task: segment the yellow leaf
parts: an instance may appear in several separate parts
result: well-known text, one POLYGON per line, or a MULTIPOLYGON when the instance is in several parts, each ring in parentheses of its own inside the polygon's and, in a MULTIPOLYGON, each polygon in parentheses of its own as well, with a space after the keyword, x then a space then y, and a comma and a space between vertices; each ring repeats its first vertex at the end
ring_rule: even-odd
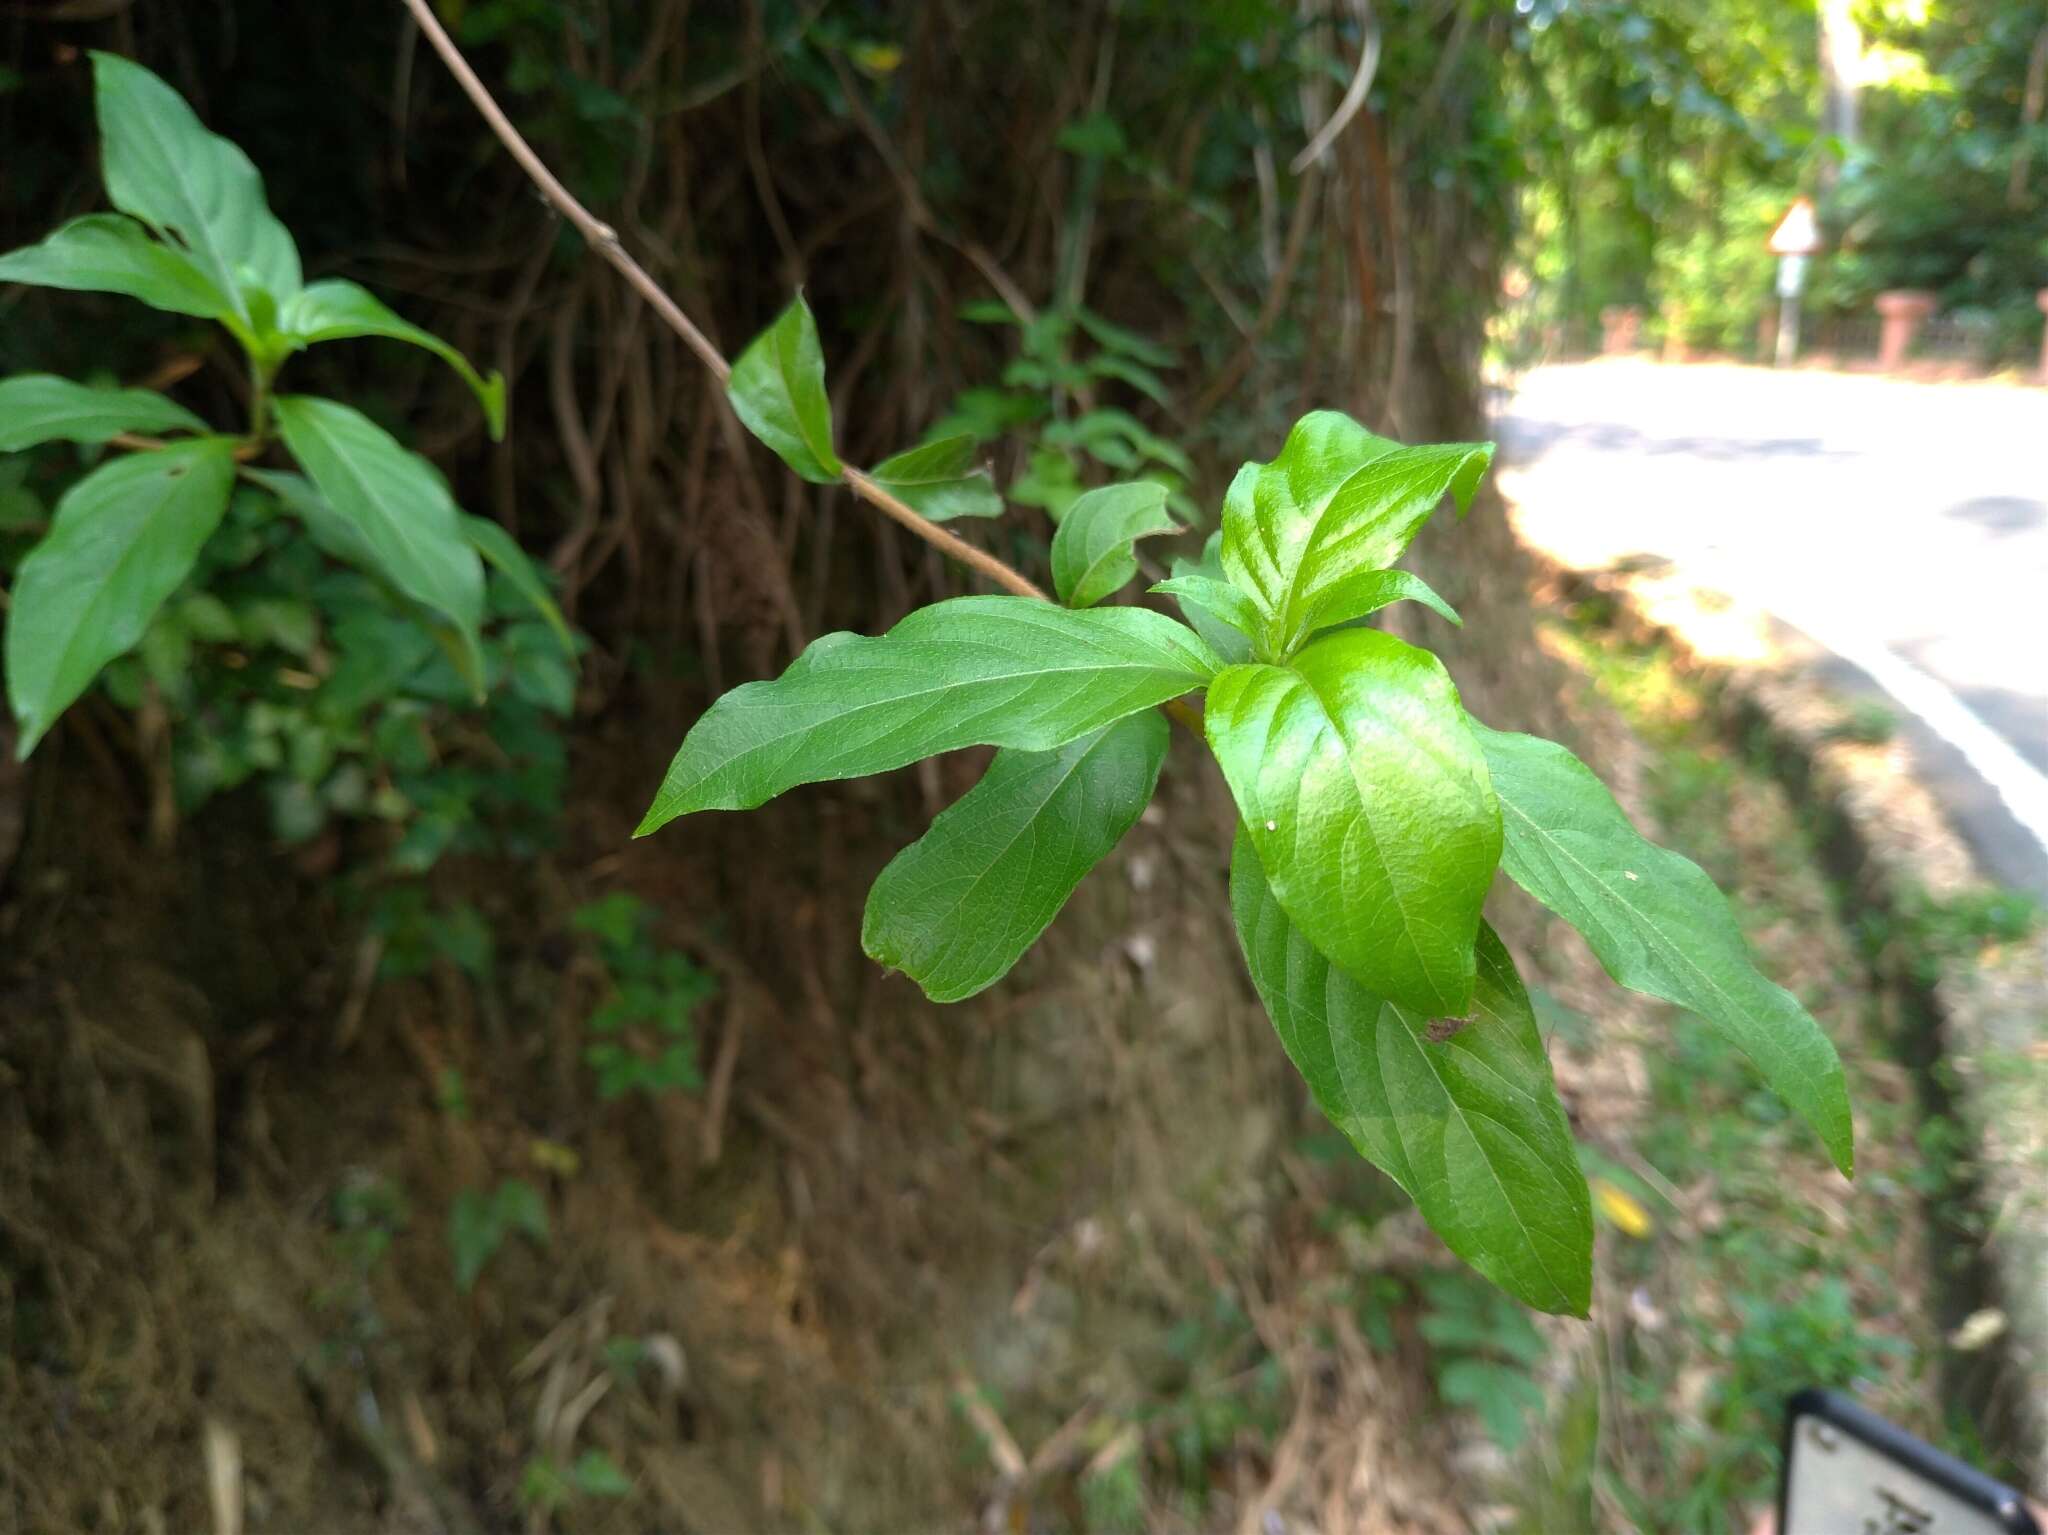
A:
POLYGON ((858 69, 872 77, 881 78, 893 73, 901 64, 904 50, 897 44, 866 43, 857 45, 850 50, 850 57, 858 69))
POLYGON ((580 1155, 570 1147, 549 1140, 536 1138, 530 1145, 530 1156, 533 1163, 542 1170, 573 1178, 580 1169, 580 1155))
POLYGON ((1630 1237, 1642 1239, 1650 1235, 1654 1228, 1652 1218, 1640 1203, 1620 1188, 1604 1179, 1596 1178, 1589 1181, 1596 1207, 1610 1223, 1630 1237))

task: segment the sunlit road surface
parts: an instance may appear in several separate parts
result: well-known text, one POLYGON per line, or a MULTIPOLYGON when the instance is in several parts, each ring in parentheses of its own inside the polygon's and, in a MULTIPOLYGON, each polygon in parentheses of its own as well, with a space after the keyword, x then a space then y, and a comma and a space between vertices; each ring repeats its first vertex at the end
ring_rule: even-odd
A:
POLYGON ((1884 692, 1909 750, 1991 875, 2048 896, 2048 389, 1988 384, 1920 384, 1859 375, 1614 360, 1538 368, 1499 405, 1500 479, 1524 536, 1570 567, 1596 570, 1633 554, 1668 558, 1687 581, 1773 615, 1839 658, 1850 685, 1884 692))

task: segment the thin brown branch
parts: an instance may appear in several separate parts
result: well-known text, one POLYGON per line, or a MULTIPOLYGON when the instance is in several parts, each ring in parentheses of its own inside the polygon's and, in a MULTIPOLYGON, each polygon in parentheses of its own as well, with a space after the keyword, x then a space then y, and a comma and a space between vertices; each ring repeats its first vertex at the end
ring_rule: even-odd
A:
POLYGON ((690 347, 704 365, 724 384, 732 371, 725 358, 675 302, 624 249, 615 230, 591 214, 557 178, 509 120, 436 17, 427 0, 403 0, 423 32, 498 139, 550 203, 577 228, 583 239, 608 261, 690 347))
POLYGON ((1009 565, 926 519, 861 471, 849 466, 844 471, 846 481, 856 494, 894 520, 960 562, 977 571, 1015 594, 1047 601, 1051 600, 1045 592, 1009 565))
MULTIPOLYGON (((552 173, 503 112, 440 23, 427 0, 403 0, 415 20, 499 140, 542 193, 684 341, 723 386, 730 381, 731 365, 702 331, 624 248, 614 230, 591 214, 552 173)), ((1048 595, 1012 567, 926 519, 858 470, 847 468, 845 478, 855 494, 927 542, 1011 592, 1043 601, 1048 595)))

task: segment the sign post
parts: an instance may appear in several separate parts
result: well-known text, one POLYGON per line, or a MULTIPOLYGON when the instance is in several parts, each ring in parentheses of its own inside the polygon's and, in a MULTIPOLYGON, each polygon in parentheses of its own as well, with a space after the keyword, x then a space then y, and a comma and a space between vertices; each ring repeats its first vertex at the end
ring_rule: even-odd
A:
POLYGON ((1796 359, 1799 340, 1800 298, 1810 257, 1822 247, 1813 204, 1803 197, 1796 200, 1779 221, 1767 244, 1770 251, 1780 257, 1776 286, 1781 306, 1777 331, 1775 365, 1787 367, 1796 359))

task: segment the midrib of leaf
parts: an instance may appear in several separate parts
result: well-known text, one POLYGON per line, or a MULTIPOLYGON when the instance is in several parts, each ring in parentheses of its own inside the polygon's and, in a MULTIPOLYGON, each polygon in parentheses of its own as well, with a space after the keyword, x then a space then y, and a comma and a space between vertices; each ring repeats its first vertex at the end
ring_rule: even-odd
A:
MULTIPOLYGON (((1596 870, 1574 855, 1510 800, 1502 799, 1502 805, 1526 823, 1552 855, 1554 866, 1562 859, 1562 868, 1581 872, 1584 880, 1572 881, 1568 872, 1567 881, 1579 884, 1582 892, 1587 881, 1629 912, 1657 938, 1661 951, 1679 960, 1686 971, 1705 983, 1706 988, 1731 1009, 1739 1009, 1740 1003, 1722 984, 1695 962, 1650 915, 1631 902, 1622 890, 1605 882, 1596 870)), ((1824 1099, 1823 1084, 1791 1051, 1780 1055, 1802 1080, 1816 1105, 1824 1099)), ((1604 921, 1600 925, 1612 935, 1612 930, 1604 921)))
POLYGON ((233 266, 227 259, 225 250, 217 244, 188 178, 185 163, 178 157, 164 152, 160 141, 152 137, 149 158, 161 167, 159 175, 174 187, 192 225, 190 229, 179 228, 172 231, 179 243, 208 262, 221 285, 223 294, 238 315, 246 315, 246 310, 233 266))
MULTIPOLYGON (((1467 1109, 1460 1101, 1433 1057, 1426 1041, 1404 1023, 1401 1030, 1438 1083, 1459 1124, 1481 1159, 1526 1245, 1548 1281, 1562 1298, 1571 1296, 1570 1286, 1560 1282, 1544 1254, 1544 1245, 1528 1227, 1492 1158, 1471 1128, 1471 1120, 1477 1119, 1494 1125, 1531 1153, 1532 1161, 1541 1168, 1547 1161, 1542 1151, 1528 1137, 1503 1120, 1477 1109, 1467 1109)), ((1469 1051, 1461 1059, 1492 1077, 1511 1097, 1533 1102, 1489 1064, 1469 1051)), ((1384 1003, 1383 1008, 1398 1010, 1395 1004, 1384 1003)), ((1535 1104, 1537 1118, 1541 1117, 1541 1104, 1535 1104)))
MULTIPOLYGON (((1174 673, 1174 669, 1163 665, 1106 662, 1062 667, 1040 667, 936 684, 857 704, 825 722, 814 721, 766 738, 748 749, 723 760, 719 770, 757 759, 760 753, 779 747, 820 728, 823 722, 839 728, 874 711, 927 699, 935 706, 943 694, 965 687, 991 686, 1050 677, 1124 671, 1174 673)), ((974 642, 947 640, 918 640, 916 644, 968 645, 974 642)), ((1015 700, 1006 699, 985 708, 982 712, 1007 706, 1015 700)), ((918 722, 913 720, 889 727, 889 732, 918 722)), ((796 708, 795 702, 781 707, 796 708)))
POLYGON ((804 407, 804 396, 800 389, 801 376, 796 351, 801 338, 801 327, 792 326, 776 335, 775 340, 777 364, 789 396, 791 411, 798 434, 812 454, 821 469, 829 468, 838 461, 828 435, 822 445, 813 438, 804 407))
MULTIPOLYGON (((120 582, 110 579, 100 583, 92 594, 86 610, 88 616, 98 621, 75 625, 60 655, 62 665, 52 671, 51 675, 63 675, 69 668, 79 647, 88 636, 103 633, 108 624, 97 617, 106 610, 110 594, 120 590, 120 582)), ((144 524, 138 523, 115 563, 115 572, 126 572, 143 556, 142 539, 138 536, 144 524)), ((203 460, 205 454, 195 445, 180 456, 186 467, 175 479, 187 479, 203 460)), ((164 492, 166 500, 189 487, 173 486, 164 492)), ((49 728, 50 721, 44 721, 45 728, 49 728)))
POLYGON ((1075 583, 1075 592, 1084 592, 1098 572, 1113 561, 1121 545, 1125 545, 1133 541, 1114 540, 1096 554, 1091 559, 1075 583))
MULTIPOLYGON (((1386 871, 1388 887, 1393 891, 1395 883, 1385 852, 1385 845, 1374 817, 1374 803, 1371 785, 1361 777, 1352 757, 1349 743, 1335 713, 1314 681, 1304 672, 1294 673, 1301 679, 1329 724, 1344 758, 1347 775, 1354 784, 1363 821, 1381 870, 1386 871)), ((1393 902, 1402 922, 1403 932, 1411 951, 1420 959, 1422 951, 1415 934, 1407 902, 1398 892, 1393 895, 1393 902)), ((1303 818, 1297 813, 1295 820, 1295 857, 1300 861, 1303 818)), ((1384 714, 1368 705, 1366 709, 1384 725, 1386 721, 1384 714)))
MULTIPOLYGON (((1036 802, 1030 815, 1024 818, 1018 829, 969 881, 960 898, 952 903, 951 911, 957 912, 986 880, 1002 858, 1028 836, 1032 838, 1033 844, 1022 884, 1027 887, 1032 883, 1028 876, 1035 872, 1039 859, 1036 817, 1081 768, 1102 748, 1103 741, 1099 741, 1069 767, 1036 802)), ((941 951, 930 968, 935 972, 958 951, 959 945, 966 935, 958 933, 941 951)), ((1105 741, 1110 727, 1105 727, 1105 741)))
POLYGON ((421 546, 415 539, 407 521, 375 493, 371 482, 360 473, 351 455, 339 449, 334 434, 323 426, 315 426, 326 439, 338 460, 343 473, 375 509, 380 522, 397 536, 416 562, 432 567, 433 562, 425 559, 421 546))

